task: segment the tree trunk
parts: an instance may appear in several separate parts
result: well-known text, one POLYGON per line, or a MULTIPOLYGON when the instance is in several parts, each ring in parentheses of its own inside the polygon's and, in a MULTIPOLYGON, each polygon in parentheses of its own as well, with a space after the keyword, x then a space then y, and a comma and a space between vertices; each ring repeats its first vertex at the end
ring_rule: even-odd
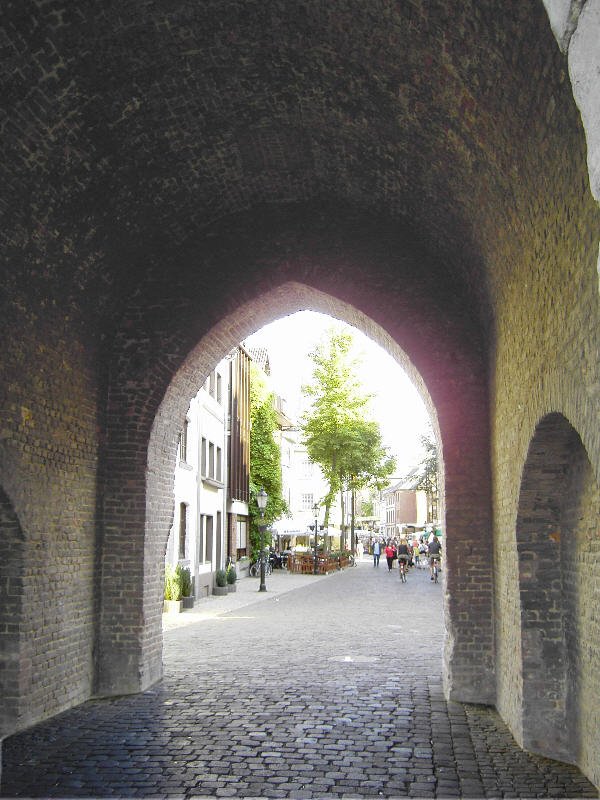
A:
POLYGON ((352 554, 355 554, 356 550, 355 520, 356 493, 354 486, 352 486, 351 495, 351 550, 352 554))
POLYGON ((344 490, 342 487, 340 490, 341 520, 341 524, 340 528, 341 532, 340 543, 340 549, 346 549, 346 536, 345 513, 344 490))

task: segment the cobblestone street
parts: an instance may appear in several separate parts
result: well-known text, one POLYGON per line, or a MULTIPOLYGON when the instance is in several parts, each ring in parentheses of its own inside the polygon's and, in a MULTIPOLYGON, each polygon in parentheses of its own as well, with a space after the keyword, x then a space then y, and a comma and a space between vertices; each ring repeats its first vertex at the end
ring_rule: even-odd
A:
POLYGON ((493 709, 445 702, 441 686, 442 614, 443 585, 432 584, 426 571, 412 570, 405 585, 383 564, 376 570, 367 559, 356 568, 324 577, 280 575, 267 576, 268 593, 258 594, 258 580, 241 580, 236 594, 200 601, 193 610, 165 623, 165 680, 141 695, 88 703, 3 742, 2 796, 59 797, 138 797, 177 796, 305 798, 320 797, 597 797, 597 792, 576 768, 521 752, 493 709))

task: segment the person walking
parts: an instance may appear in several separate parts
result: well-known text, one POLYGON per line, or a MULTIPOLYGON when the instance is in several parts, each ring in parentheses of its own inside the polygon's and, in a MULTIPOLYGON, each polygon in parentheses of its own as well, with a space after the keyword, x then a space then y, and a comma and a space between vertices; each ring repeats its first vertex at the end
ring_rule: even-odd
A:
POLYGON ((393 567, 393 562, 396 554, 395 549, 391 541, 389 541, 385 549, 385 554, 387 562, 388 568, 388 572, 391 572, 393 567))
POLYGON ((416 568, 420 566, 419 562, 420 558, 420 552, 418 539, 415 537, 411 544, 413 555, 413 562, 416 568))
POLYGON ((380 555, 381 551, 381 546, 379 540, 375 540, 373 546, 373 550, 374 568, 379 566, 380 555))

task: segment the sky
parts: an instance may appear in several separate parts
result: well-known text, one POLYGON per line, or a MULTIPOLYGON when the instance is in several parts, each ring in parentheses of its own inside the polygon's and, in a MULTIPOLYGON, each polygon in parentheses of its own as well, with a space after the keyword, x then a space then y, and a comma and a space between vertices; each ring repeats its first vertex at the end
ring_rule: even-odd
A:
POLYGON ((356 343, 357 352, 362 355, 362 372, 365 391, 374 395, 371 406, 373 419, 379 422, 384 443, 397 458, 397 469, 393 477, 401 479, 420 461, 422 454, 419 436, 428 431, 428 414, 415 387, 399 365, 387 352, 357 329, 323 314, 310 311, 301 311, 269 324, 245 340, 248 346, 265 346, 269 353, 273 390, 287 401, 287 410, 293 418, 299 418, 304 400, 301 393, 301 386, 310 382, 313 365, 307 355, 315 349, 329 327, 334 324, 350 331, 356 343))

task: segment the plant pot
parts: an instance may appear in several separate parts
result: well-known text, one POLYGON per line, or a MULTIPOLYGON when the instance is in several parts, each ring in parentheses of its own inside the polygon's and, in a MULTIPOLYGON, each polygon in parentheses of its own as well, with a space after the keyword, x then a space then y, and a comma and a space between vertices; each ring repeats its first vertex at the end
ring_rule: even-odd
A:
POLYGON ((227 589, 228 593, 236 592, 237 587, 235 583, 231 584, 229 584, 227 585, 227 589))
POLYGON ((218 596, 223 596, 228 594, 228 587, 226 586, 214 586, 212 591, 213 595, 218 596))
POLYGON ((182 600, 164 600, 164 605, 163 609, 165 613, 173 614, 181 612, 182 608, 182 600))
POLYGON ((183 609, 193 609, 194 607, 194 599, 193 595, 188 597, 183 597, 182 599, 183 609))

